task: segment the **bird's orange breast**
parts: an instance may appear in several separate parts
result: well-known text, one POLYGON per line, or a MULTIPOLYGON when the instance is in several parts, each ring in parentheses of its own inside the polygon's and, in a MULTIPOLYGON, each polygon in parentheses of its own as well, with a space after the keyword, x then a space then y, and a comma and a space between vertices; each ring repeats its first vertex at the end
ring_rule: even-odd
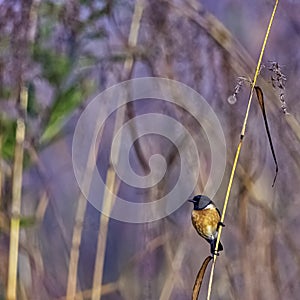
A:
POLYGON ((197 231, 203 238, 211 240, 212 239, 216 238, 217 234, 217 230, 218 224, 220 220, 220 216, 218 212, 215 208, 209 208, 211 209, 197 210, 193 210, 192 213, 192 221, 193 225, 197 231))

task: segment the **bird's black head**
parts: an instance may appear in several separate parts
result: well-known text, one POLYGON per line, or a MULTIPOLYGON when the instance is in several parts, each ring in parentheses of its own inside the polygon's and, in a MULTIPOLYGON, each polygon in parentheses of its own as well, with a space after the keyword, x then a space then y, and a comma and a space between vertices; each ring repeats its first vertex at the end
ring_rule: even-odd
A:
POLYGON ((187 201, 195 203, 194 204, 194 209, 197 210, 201 210, 208 206, 209 204, 213 203, 211 199, 206 196, 202 195, 196 195, 198 196, 194 196, 193 199, 190 199, 187 201))

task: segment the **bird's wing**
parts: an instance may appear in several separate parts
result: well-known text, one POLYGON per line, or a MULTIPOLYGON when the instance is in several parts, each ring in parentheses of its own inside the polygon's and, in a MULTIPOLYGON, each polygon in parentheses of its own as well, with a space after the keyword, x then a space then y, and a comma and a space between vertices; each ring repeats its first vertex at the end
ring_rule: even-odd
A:
POLYGON ((216 209, 220 217, 221 217, 221 214, 218 208, 216 206, 216 209))

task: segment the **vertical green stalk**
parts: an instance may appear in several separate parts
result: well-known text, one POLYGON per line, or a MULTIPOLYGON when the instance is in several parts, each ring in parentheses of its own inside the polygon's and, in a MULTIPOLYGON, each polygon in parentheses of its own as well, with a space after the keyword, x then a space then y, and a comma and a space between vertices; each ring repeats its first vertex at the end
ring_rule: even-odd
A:
POLYGON ((10 229, 10 238, 9 261, 8 271, 7 294, 7 300, 16 300, 17 276, 18 259, 19 239, 21 205, 22 179, 23 167, 24 145, 26 125, 25 124, 25 119, 27 107, 28 99, 28 91, 26 87, 22 86, 20 94, 20 104, 21 116, 17 119, 16 134, 16 142, 14 156, 13 174, 12 181, 12 204, 11 213, 12 213, 10 229))

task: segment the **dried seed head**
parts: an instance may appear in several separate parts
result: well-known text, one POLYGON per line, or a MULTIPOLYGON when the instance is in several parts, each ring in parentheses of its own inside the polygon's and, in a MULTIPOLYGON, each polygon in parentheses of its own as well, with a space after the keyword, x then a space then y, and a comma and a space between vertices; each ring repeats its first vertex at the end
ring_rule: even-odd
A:
POLYGON ((240 92, 245 82, 250 82, 250 80, 244 77, 238 77, 237 79, 237 83, 235 87, 234 86, 234 90, 233 94, 228 97, 227 100, 229 104, 235 104, 237 101, 237 96, 240 92))
POLYGON ((287 106, 285 100, 285 95, 284 93, 286 80, 287 80, 286 76, 282 73, 282 71, 281 67, 278 62, 274 61, 269 61, 268 70, 272 72, 271 78, 271 82, 274 89, 278 89, 281 91, 280 94, 281 108, 284 114, 287 114, 287 106))

